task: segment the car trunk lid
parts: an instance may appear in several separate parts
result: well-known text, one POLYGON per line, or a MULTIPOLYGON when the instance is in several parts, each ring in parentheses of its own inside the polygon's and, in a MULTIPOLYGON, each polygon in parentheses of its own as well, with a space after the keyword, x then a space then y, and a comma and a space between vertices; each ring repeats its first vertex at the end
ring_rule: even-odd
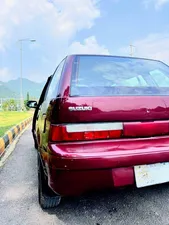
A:
POLYGON ((128 96, 130 97, 71 97, 62 103, 60 107, 59 114, 59 123, 73 123, 96 122, 111 122, 115 121, 126 122, 140 122, 162 120, 169 120, 169 97, 163 97, 153 96, 155 97, 147 96, 143 96, 135 97, 128 96))
MULTIPOLYGON (((63 131, 66 136, 66 140, 83 140, 85 136, 85 140, 102 139, 120 138, 149 137, 165 135, 169 135, 169 108, 166 104, 169 102, 169 98, 165 97, 152 97, 148 96, 144 97, 129 97, 103 97, 99 98, 97 97, 93 98, 85 97, 71 97, 64 101, 59 99, 59 109, 57 115, 53 115, 53 124, 63 124, 65 131, 63 131), (68 135, 69 131, 71 134, 71 136, 68 135), (103 132, 105 133, 98 133, 98 132, 103 132), (97 132, 93 134, 92 132, 97 132), (104 132, 108 131, 108 133, 104 132)), ((56 133, 62 133, 62 129, 58 129, 56 133)), ((59 135, 60 142, 62 139, 59 135)))

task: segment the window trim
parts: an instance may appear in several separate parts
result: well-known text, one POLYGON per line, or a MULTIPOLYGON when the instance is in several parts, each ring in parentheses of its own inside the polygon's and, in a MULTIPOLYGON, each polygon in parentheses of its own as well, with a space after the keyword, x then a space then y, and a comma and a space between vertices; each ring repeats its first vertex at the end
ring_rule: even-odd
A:
MULTIPOLYGON (((45 100, 49 99, 47 97, 49 89, 50 86, 53 80, 55 75, 58 70, 59 66, 63 63, 63 65, 61 71, 59 80, 58 85, 58 91, 59 89, 60 84, 61 80, 62 79, 60 79, 63 73, 63 71, 65 66, 66 58, 68 57, 65 57, 59 64, 56 68, 53 74, 52 73, 52 77, 48 85, 44 99, 45 100)), ((55 86, 55 88, 56 93, 57 91, 55 86)), ((56 94, 56 99, 57 97, 57 92, 56 94)), ((52 97, 50 100, 53 99, 52 97)))
MULTIPOLYGON (((73 61, 71 76, 70 87, 69 97, 103 97, 102 95, 95 96, 85 95, 78 95, 72 94, 72 90, 73 86, 72 84, 74 80, 75 80, 78 75, 77 75, 79 68, 78 70, 79 66, 78 63, 82 57, 88 57, 86 58, 95 57, 106 57, 124 59, 141 60, 153 62, 159 63, 164 66, 169 68, 169 65, 159 60, 144 58, 135 57, 121 56, 102 55, 82 55, 78 54, 80 55, 75 55, 75 57, 73 61)), ((123 94, 125 95, 121 94, 123 95, 109 95, 103 96, 106 97, 115 97, 121 96, 119 97, 126 96, 143 96, 141 95, 134 95, 128 94, 130 95, 123 94)), ((152 95, 153 94, 148 95, 148 94, 144 96, 159 96, 159 95, 158 94, 152 95)), ((169 96, 169 95, 167 95, 161 94, 160 96, 165 96, 169 96)), ((145 87, 147 87, 146 85, 145 87)))

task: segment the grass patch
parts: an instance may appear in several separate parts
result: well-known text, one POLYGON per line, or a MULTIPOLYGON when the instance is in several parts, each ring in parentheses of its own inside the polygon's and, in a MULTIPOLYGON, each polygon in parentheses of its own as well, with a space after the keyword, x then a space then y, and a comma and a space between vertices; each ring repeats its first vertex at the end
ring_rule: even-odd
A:
POLYGON ((5 133, 7 131, 12 127, 26 119, 32 116, 33 115, 29 112, 0 112, 0 137, 2 137, 5 133))

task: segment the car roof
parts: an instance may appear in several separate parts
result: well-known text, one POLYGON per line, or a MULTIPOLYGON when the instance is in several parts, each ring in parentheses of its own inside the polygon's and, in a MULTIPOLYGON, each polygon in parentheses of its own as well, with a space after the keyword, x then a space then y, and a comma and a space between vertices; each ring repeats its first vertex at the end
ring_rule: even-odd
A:
POLYGON ((115 57, 118 58, 116 57, 120 58, 137 59, 145 60, 149 60, 157 62, 160 62, 168 66, 169 65, 160 60, 149 58, 140 57, 126 56, 111 55, 101 54, 71 54, 66 56, 68 57, 75 56, 73 57, 80 56, 90 56, 88 57, 92 56, 96 56, 97 58, 97 56, 108 57, 115 57))

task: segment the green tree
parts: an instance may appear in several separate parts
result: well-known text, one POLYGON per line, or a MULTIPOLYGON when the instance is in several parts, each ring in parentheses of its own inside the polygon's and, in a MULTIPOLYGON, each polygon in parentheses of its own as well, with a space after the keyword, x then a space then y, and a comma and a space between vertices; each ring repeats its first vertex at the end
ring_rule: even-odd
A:
POLYGON ((27 111, 29 110, 29 107, 27 107, 27 102, 28 102, 30 97, 29 96, 29 92, 27 92, 27 98, 28 99, 24 100, 24 105, 27 111))
POLYGON ((17 104, 16 100, 12 99, 11 99, 4 101, 2 105, 2 109, 5 111, 16 111, 17 109, 17 104))
POLYGON ((8 101, 4 101, 2 104, 2 107, 3 111, 8 111, 8 101))
POLYGON ((27 101, 31 100, 30 99, 29 92, 27 92, 27 101))

